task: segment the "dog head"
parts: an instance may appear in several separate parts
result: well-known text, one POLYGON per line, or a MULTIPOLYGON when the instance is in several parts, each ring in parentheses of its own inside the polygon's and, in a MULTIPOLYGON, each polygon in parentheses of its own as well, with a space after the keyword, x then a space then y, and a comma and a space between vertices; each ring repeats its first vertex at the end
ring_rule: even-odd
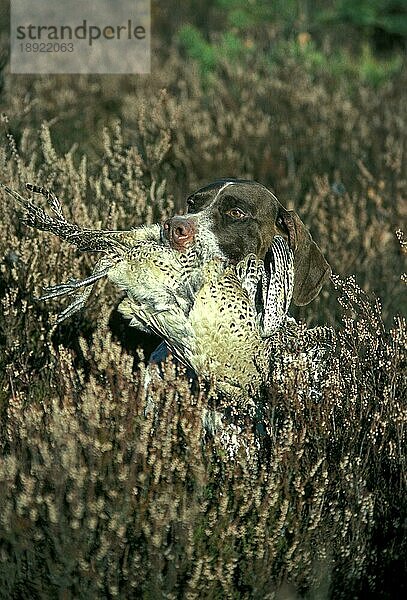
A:
POLYGON ((163 226, 164 237, 172 247, 182 252, 193 245, 200 249, 204 260, 217 257, 236 264, 251 252, 264 261, 275 235, 283 235, 287 240, 294 253, 294 266, 295 272, 293 298, 296 305, 305 305, 315 298, 323 285, 330 278, 331 270, 318 247, 312 239, 306 227, 295 212, 286 210, 269 190, 259 183, 247 180, 233 179, 221 179, 196 191, 187 198, 187 214, 169 219, 163 226))

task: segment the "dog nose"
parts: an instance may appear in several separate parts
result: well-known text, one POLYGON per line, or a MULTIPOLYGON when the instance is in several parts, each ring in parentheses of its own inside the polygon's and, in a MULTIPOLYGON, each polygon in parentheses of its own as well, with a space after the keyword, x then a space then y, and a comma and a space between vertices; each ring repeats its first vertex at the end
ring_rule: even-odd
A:
POLYGON ((164 223, 164 231, 166 236, 169 240, 171 246, 178 250, 183 250, 194 240, 195 230, 193 223, 188 218, 180 216, 181 217, 173 217, 164 223))

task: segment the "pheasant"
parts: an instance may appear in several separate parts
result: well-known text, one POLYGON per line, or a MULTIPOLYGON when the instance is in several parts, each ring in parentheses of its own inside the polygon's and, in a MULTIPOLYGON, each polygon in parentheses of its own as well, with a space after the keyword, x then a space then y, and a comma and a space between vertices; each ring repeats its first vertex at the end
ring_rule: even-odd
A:
POLYGON ((130 320, 130 326, 154 332, 164 339, 174 355, 203 378, 212 380, 221 393, 236 400, 248 402, 268 379, 276 334, 289 320, 287 313, 291 301, 294 279, 293 253, 284 238, 276 236, 270 250, 269 270, 253 253, 236 265, 231 265, 218 258, 203 260, 203 253, 197 244, 182 254, 163 243, 160 225, 145 226, 127 231, 117 231, 81 229, 65 219, 60 202, 55 195, 43 188, 27 184, 28 191, 41 194, 46 198, 54 216, 49 216, 45 211, 6 186, 1 186, 24 207, 24 223, 41 230, 50 231, 83 251, 97 252, 102 254, 89 277, 82 280, 71 279, 66 283, 47 288, 41 300, 66 295, 74 295, 74 299, 58 318, 58 323, 69 317, 84 306, 95 283, 105 276, 127 295, 119 306, 119 311, 130 320))

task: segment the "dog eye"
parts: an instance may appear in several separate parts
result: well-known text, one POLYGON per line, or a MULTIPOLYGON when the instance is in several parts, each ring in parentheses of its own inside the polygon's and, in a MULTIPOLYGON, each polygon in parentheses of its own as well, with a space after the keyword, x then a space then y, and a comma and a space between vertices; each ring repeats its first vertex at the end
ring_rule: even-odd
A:
POLYGON ((229 210, 225 213, 229 216, 235 219, 241 219, 246 217, 247 216, 243 211, 238 208, 234 208, 229 210))

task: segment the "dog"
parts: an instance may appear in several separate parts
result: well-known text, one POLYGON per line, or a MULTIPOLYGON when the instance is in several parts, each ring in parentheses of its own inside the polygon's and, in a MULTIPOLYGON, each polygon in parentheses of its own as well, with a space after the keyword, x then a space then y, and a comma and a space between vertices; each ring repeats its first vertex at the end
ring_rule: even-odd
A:
MULTIPOLYGON (((295 212, 287 210, 278 200, 274 194, 263 185, 253 180, 234 179, 220 179, 199 189, 187 197, 187 214, 174 216, 165 222, 162 228, 162 241, 182 253, 195 246, 199 248, 204 262, 217 257, 235 265, 251 254, 264 262, 265 269, 269 273, 273 270, 270 261, 272 254, 270 250, 274 239, 278 236, 285 238, 294 256, 294 278, 292 292, 293 303, 299 306, 307 305, 318 295, 323 285, 330 279, 331 269, 303 222, 295 212)), ((310 359, 311 387, 319 387, 320 379, 320 366, 325 355, 324 345, 327 328, 317 328, 314 332, 317 341, 311 352, 301 353, 302 358, 310 359), (320 332, 323 342, 319 344, 320 332)), ((228 432, 233 425, 223 423, 219 413, 214 411, 207 424, 207 429, 228 432)), ((149 363, 159 365, 168 358, 169 352, 164 341, 151 355, 149 363)))
MULTIPOLYGON (((304 224, 295 212, 285 209, 274 194, 263 185, 255 181, 233 178, 222 178, 194 191, 186 200, 187 214, 174 216, 165 222, 162 228, 162 242, 183 253, 194 244, 200 248, 203 263, 215 257, 236 264, 250 254, 264 261, 266 270, 270 270, 270 249, 275 235, 283 236, 287 241, 294 254, 294 283, 292 297, 295 305, 302 306, 311 302, 319 293, 323 285, 330 279, 331 269, 304 224)), ((150 363, 159 364, 168 357, 168 350, 164 341, 151 355, 150 363)))
POLYGON ((242 179, 220 179, 197 190, 187 198, 187 214, 174 216, 163 224, 163 241, 182 253, 191 245, 198 244, 203 252, 203 259, 207 260, 217 256, 235 265, 250 253, 265 262, 267 268, 268 251, 276 234, 285 237, 294 253, 294 278, 293 301, 299 307, 311 302, 319 293, 323 285, 330 279, 331 269, 306 227, 295 212, 285 209, 273 193, 260 183, 242 179))

